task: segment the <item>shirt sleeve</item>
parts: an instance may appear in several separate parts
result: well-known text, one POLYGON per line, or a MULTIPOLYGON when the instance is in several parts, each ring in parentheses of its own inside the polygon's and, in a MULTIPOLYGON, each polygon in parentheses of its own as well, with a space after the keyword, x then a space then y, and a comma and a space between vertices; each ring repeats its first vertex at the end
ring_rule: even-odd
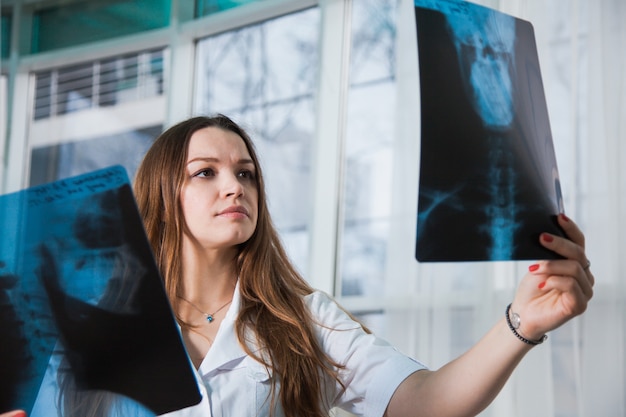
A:
POLYGON ((332 298, 321 292, 315 292, 306 298, 315 322, 317 320, 316 331, 322 348, 331 359, 345 367, 340 373, 340 377, 345 387, 345 391, 336 383, 332 405, 357 415, 368 417, 382 417, 393 394, 402 381, 414 372, 427 368, 422 364, 400 352, 385 340, 368 333, 342 309, 337 304, 332 298))

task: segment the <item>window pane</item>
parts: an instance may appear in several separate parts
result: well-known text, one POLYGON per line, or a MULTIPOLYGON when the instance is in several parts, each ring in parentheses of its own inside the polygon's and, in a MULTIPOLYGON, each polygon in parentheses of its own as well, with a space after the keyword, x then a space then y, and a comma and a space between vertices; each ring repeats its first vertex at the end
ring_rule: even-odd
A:
POLYGON ((162 95, 163 91, 165 50, 155 50, 118 56, 96 61, 84 63, 36 73, 36 87, 34 107, 34 116, 35 120, 97 107, 111 106, 121 103, 162 95))
POLYGON ((7 13, 2 13, 1 16, 0 26, 1 34, 0 32, 1 52, 1 58, 4 59, 8 58, 10 54, 11 32, 11 15, 7 13))
POLYGON ((197 0, 196 5, 196 17, 200 17, 205 16, 247 4, 257 2, 262 0, 197 0))
POLYGON ((60 179, 78 175, 113 165, 123 165, 132 180, 141 160, 154 140, 162 130, 162 126, 158 125, 143 129, 121 133, 115 135, 36 148, 32 149, 31 156, 30 187, 60 179))
POLYGON ((44 9, 35 13, 33 17, 32 52, 36 53, 93 42, 165 27, 169 24, 170 8, 170 0, 118 0, 116 1, 88 1, 71 4, 64 4, 57 7, 44 9))
POLYGON ((353 3, 350 83, 344 168, 343 201, 344 222, 339 252, 340 262, 341 296, 353 296, 379 294, 382 289, 386 265, 392 194, 392 177, 395 100, 395 25, 397 2, 393 0, 365 0, 353 3))
POLYGON ((314 94, 317 85, 318 39, 320 19, 318 8, 314 8, 201 40, 198 44, 196 92, 194 111, 198 114, 224 113, 246 126, 257 147, 266 178, 268 198, 271 213, 291 258, 302 271, 306 270, 308 246, 310 209, 312 201, 310 170, 310 149, 315 129, 314 94))
POLYGON ((59 179, 81 174, 113 165, 122 165, 132 180, 139 164, 148 148, 161 131, 166 115, 166 99, 163 87, 167 72, 167 49, 160 49, 135 52, 72 65, 59 68, 43 70, 35 73, 35 91, 33 103, 33 115, 28 128, 29 136, 30 167, 29 185, 33 186, 59 179))

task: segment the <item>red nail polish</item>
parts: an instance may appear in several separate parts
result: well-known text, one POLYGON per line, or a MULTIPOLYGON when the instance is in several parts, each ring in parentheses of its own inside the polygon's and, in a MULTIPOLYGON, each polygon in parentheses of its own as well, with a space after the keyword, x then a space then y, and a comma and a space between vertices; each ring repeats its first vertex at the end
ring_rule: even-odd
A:
POLYGON ((565 222, 569 222, 571 220, 563 213, 560 214, 560 215, 563 221, 564 220, 565 222))
POLYGON ((532 272, 533 272, 540 268, 538 267, 541 265, 537 264, 532 264, 534 265, 530 265, 528 268, 529 271, 532 272))
POLYGON ((543 282, 539 283, 538 287, 539 289, 543 289, 545 287, 546 283, 544 280, 543 282))
POLYGON ((552 235, 545 233, 542 234, 542 239, 546 242, 550 243, 551 242, 554 240, 552 235))

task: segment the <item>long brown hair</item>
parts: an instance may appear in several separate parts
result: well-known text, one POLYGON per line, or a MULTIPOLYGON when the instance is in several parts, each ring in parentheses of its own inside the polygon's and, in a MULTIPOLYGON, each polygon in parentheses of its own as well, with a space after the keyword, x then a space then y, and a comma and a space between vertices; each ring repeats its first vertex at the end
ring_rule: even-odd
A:
POLYGON ((137 173, 134 185, 138 206, 145 223, 146 232, 164 280, 164 286, 176 312, 182 283, 181 242, 184 221, 179 198, 184 179, 188 145, 192 134, 201 128, 216 127, 236 133, 244 142, 256 168, 258 199, 258 220, 256 230, 248 241, 240 245, 236 265, 239 276, 241 307, 235 325, 239 341, 247 353, 272 371, 271 408, 273 414, 277 390, 286 416, 318 417, 327 416, 329 404, 324 404, 325 380, 342 385, 337 372, 343 367, 331 360, 320 348, 313 331, 313 320, 302 298, 314 291, 297 271, 288 258, 270 216, 267 206, 264 181, 257 155, 251 139, 242 128, 222 114, 212 117, 194 117, 173 126, 160 135, 147 153, 137 173), (263 353, 255 353, 248 345, 246 334, 251 330, 255 335, 263 353))

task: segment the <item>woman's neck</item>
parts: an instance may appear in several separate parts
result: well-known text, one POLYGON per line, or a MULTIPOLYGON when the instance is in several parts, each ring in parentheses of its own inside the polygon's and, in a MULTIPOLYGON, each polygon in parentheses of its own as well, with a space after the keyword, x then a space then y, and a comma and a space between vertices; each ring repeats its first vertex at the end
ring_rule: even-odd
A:
POLYGON ((183 281, 180 296, 187 300, 207 306, 218 304, 232 298, 233 292, 237 281, 236 262, 236 256, 234 252, 228 254, 211 251, 183 250, 183 281))

